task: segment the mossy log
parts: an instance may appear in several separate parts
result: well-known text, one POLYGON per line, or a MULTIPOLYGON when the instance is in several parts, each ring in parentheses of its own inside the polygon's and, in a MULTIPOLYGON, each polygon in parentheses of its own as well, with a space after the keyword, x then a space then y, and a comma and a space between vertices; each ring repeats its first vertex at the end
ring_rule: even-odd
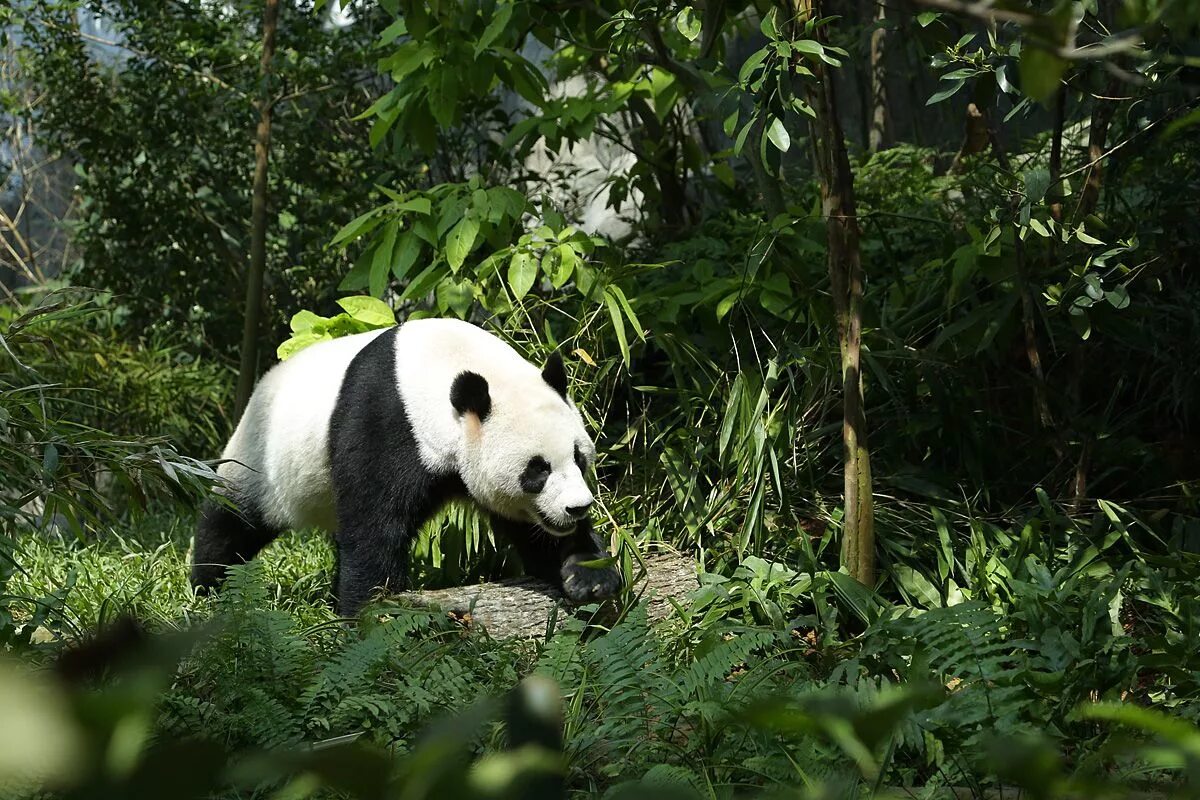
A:
MULTIPOLYGON (((530 578, 514 578, 496 582, 434 590, 405 592, 396 596, 400 601, 424 608, 439 608, 461 620, 470 627, 481 627, 496 639, 540 637, 561 626, 575 611, 557 588, 541 580, 530 578)), ((662 552, 644 556, 646 571, 634 582, 633 591, 639 602, 647 603, 647 615, 652 622, 664 619, 672 613, 671 600, 682 602, 699 585, 694 559, 672 552, 662 552)), ((635 564, 635 575, 643 572, 635 564)))

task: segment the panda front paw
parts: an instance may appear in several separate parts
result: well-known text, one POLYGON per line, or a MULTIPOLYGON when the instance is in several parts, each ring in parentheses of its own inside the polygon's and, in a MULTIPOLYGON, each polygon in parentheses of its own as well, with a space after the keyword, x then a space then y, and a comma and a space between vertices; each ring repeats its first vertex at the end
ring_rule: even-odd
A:
POLYGON ((589 562, 606 559, 606 555, 594 554, 575 554, 567 557, 561 568, 562 587, 565 595, 572 603, 583 604, 611 598, 619 593, 623 585, 621 573, 612 566, 584 566, 589 562))

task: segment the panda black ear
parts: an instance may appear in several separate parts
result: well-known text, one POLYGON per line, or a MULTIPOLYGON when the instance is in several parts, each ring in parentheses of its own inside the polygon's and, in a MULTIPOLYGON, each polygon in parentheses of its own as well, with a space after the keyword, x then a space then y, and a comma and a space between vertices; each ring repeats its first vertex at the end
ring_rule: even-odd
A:
POLYGON ((542 376, 546 383, 565 399, 567 394, 568 380, 564 364, 560 354, 556 350, 549 357, 542 371, 542 376))
POLYGON ((458 374, 451 385, 450 400, 456 412, 460 415, 469 412, 473 413, 479 418, 480 422, 484 421, 490 412, 491 402, 488 383, 481 375, 467 370, 458 374))

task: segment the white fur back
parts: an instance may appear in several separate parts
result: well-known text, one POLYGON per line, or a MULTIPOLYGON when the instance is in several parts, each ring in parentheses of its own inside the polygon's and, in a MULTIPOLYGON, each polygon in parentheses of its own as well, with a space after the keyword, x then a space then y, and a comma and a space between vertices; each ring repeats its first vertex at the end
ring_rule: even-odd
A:
MULTIPOLYGON (((223 458, 238 462, 221 464, 218 473, 255 502, 268 524, 281 528, 318 527, 333 531, 335 524, 328 447, 329 426, 345 373, 355 355, 384 331, 372 331, 313 345, 269 370, 261 379, 238 426, 224 451, 223 458)), ((545 408, 560 421, 563 413, 582 432, 582 421, 542 379, 539 371, 499 338, 470 323, 445 318, 405 322, 396 332, 396 380, 418 445, 421 462, 432 472, 445 474, 459 470, 463 433, 450 402, 450 388, 454 378, 465 369, 479 373, 487 380, 499 423, 492 429, 525 436, 545 408)), ((499 434, 490 445, 505 451, 505 437, 499 434)), ((520 465, 514 463, 513 480, 520 474, 520 465)))

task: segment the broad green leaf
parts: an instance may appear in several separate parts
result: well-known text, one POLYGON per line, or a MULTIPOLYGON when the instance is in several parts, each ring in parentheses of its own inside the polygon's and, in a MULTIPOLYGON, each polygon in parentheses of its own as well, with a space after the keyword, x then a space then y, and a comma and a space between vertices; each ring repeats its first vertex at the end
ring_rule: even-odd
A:
POLYGON ((384 302, 375 297, 359 295, 337 299, 337 303, 343 310, 356 320, 374 326, 389 326, 395 324, 395 315, 391 308, 384 302))
POLYGON ((474 55, 477 59, 482 52, 492 45, 504 31, 512 17, 513 6, 509 3, 504 3, 496 7, 493 17, 474 47, 474 55))
POLYGON ((380 35, 379 39, 379 43, 383 45, 391 44, 396 39, 408 33, 407 24, 403 17, 392 22, 380 35))
POLYGON ((474 288, 469 280, 458 281, 444 280, 438 284, 436 291, 436 302, 441 310, 452 310, 459 318, 465 318, 474 299, 474 288))
POLYGON ((820 42, 810 39, 799 39, 791 41, 791 46, 797 52, 807 55, 816 56, 820 56, 824 54, 826 49, 820 42))
POLYGON ((925 11, 917 14, 917 20, 921 27, 927 27, 941 16, 940 12, 929 11, 925 11))
POLYGON ((416 275, 400 295, 399 300, 405 300, 424 298, 446 274, 444 266, 439 261, 427 267, 416 275))
POLYGON ((1122 309, 1127 308, 1130 304, 1130 298, 1127 290, 1124 285, 1118 285, 1105 293, 1105 299, 1116 309, 1122 309))
MULTIPOLYGON (((1077 314, 1069 314, 1068 318, 1072 327, 1080 337, 1081 339, 1086 340, 1090 337, 1091 331, 1090 321, 1086 313, 1081 312, 1077 314)), ((1072 311, 1076 310, 1073 307, 1072 311)))
POLYGON ((282 361, 286 360, 301 350, 317 342, 334 338, 327 333, 319 333, 307 332, 298 334, 282 342, 277 349, 277 357, 282 361))
POLYGON ((742 129, 739 133, 734 145, 734 151, 735 155, 740 155, 745 143, 747 137, 754 124, 754 121, 753 117, 742 129))
POLYGON ((677 15, 675 19, 675 25, 678 31, 689 41, 695 41, 701 32, 701 21, 696 16, 691 6, 685 6, 677 15))
POLYGON ((341 244, 352 240, 368 232, 383 221, 379 216, 383 209, 376 208, 352 220, 341 228, 330 242, 331 246, 341 244))
POLYGON ((937 92, 926 101, 926 106, 935 104, 947 99, 959 91, 965 84, 965 80, 957 80, 950 86, 937 92))
POLYGON ((779 39, 779 35, 775 20, 775 14, 773 10, 764 14, 760 22, 760 30, 764 36, 773 41, 779 39))
POLYGON ((939 77, 943 81, 950 80, 960 80, 973 77, 977 74, 977 70, 973 68, 962 68, 945 74, 939 77))
POLYGON ((739 72, 738 79, 739 83, 746 83, 750 75, 761 65, 768 55, 768 50, 765 47, 752 54, 743 64, 739 72))
POLYGON ((474 246, 479 229, 479 222, 471 216, 464 216, 448 235, 446 245, 446 258, 452 270, 456 272, 464 263, 468 254, 474 246))
POLYGON ((518 250, 513 255, 509 265, 507 276, 509 285, 517 300, 521 300, 531 289, 536 279, 538 271, 538 262, 528 251, 518 250))
POLYGON ((392 272, 396 280, 403 280, 406 276, 420 254, 422 247, 422 241, 413 231, 409 231, 399 239, 398 244, 393 257, 392 272))
POLYGON ((740 110, 736 110, 723 120, 723 130, 726 136, 732 138, 736 129, 740 113, 740 110))
POLYGON ((414 197, 395 204, 393 211, 402 212, 410 211, 425 215, 431 214, 431 203, 429 199, 425 197, 414 197))
POLYGON ((577 263, 578 257, 573 249, 567 244, 560 244, 555 249, 556 257, 554 268, 549 275, 553 288, 560 288, 567 283, 574 271, 577 263))
POLYGON ((1025 188, 1026 201, 1030 204, 1039 203, 1043 198, 1050 185, 1050 176, 1048 170, 1038 167, 1026 171, 1021 178, 1025 188))
POLYGON ((719 322, 728 314, 742 297, 742 293, 741 289, 737 289, 726 296, 719 301, 715 310, 716 318, 719 322))
POLYGON ((1041 221, 1035 218, 1031 218, 1029 222, 1031 228, 1041 236, 1044 238, 1050 238, 1051 233, 1041 221))
POLYGON ((307 310, 301 310, 291 317, 290 328, 294 333, 299 333, 306 332, 314 328, 317 324, 326 322, 327 319, 307 310))
POLYGON ((769 139, 776 148, 782 152, 787 152, 790 147, 790 138, 781 120, 777 117, 773 117, 767 131, 767 135, 769 139))
POLYGON ((1059 89, 1062 77, 1067 67, 1067 62, 1048 50, 1037 47, 1028 47, 1022 51, 1019 64, 1019 70, 1022 91, 1035 100, 1044 103, 1054 96, 1059 89))
POLYGON ((1083 243, 1094 245, 1104 245, 1104 242, 1086 233, 1081 223, 1076 232, 1076 238, 1083 243))
POLYGON ((384 231, 383 237, 373 256, 369 276, 369 291, 372 296, 381 296, 386 288, 390 276, 392 260, 399 224, 397 220, 393 219, 388 222, 384 231))

